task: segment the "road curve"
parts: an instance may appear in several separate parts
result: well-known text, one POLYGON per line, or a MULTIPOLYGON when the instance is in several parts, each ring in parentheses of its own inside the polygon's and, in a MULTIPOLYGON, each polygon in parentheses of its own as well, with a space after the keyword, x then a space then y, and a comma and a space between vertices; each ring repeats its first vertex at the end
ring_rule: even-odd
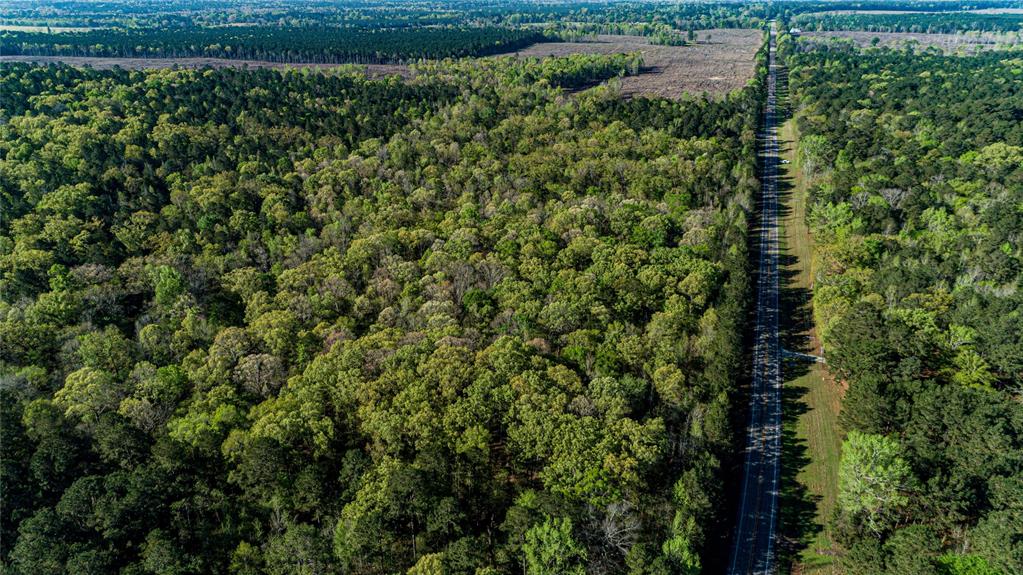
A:
POLYGON ((776 108, 776 24, 772 23, 769 42, 769 61, 767 99, 764 111, 763 131, 760 135, 760 167, 761 189, 757 283, 752 374, 750 392, 750 411, 741 494, 736 529, 727 575, 768 575, 776 572, 775 545, 778 503, 781 438, 781 349, 779 341, 779 311, 777 189, 778 153, 776 108))

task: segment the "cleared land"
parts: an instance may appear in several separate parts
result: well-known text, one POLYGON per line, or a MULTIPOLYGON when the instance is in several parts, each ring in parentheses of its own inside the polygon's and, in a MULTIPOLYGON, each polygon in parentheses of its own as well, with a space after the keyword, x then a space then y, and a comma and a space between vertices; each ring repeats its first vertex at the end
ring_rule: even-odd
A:
POLYGON ((924 47, 934 46, 946 51, 953 52, 961 49, 969 51, 992 49, 1004 44, 1019 44, 1021 40, 1020 35, 1013 33, 980 33, 958 34, 899 33, 860 31, 823 31, 819 32, 802 32, 802 38, 827 40, 833 38, 843 38, 852 40, 856 45, 863 47, 872 45, 874 37, 879 39, 881 45, 896 46, 911 42, 915 42, 924 47))
POLYGON ((710 29, 697 32, 698 44, 688 46, 667 46, 650 44, 648 37, 599 35, 594 41, 580 42, 539 43, 517 53, 523 57, 546 57, 585 53, 607 54, 641 52, 644 60, 643 74, 622 78, 622 93, 627 96, 648 95, 677 98, 686 93, 706 93, 720 95, 743 87, 754 74, 755 66, 754 56, 764 40, 761 30, 741 29, 710 29))
POLYGON ((1023 14, 1023 8, 989 8, 983 9, 957 11, 931 11, 909 10, 834 10, 815 12, 807 12, 808 15, 843 14, 860 14, 883 15, 906 14, 952 14, 956 13, 979 14, 1023 14))
POLYGON ((322 69, 332 69, 344 66, 356 69, 365 69, 368 75, 374 77, 397 75, 407 78, 412 76, 411 69, 402 65, 363 65, 341 64, 299 63, 277 63, 264 61, 211 58, 121 58, 17 55, 0 57, 0 64, 19 62, 48 63, 63 63, 74 66, 88 66, 98 69, 110 69, 116 67, 127 69, 161 69, 174 67, 192 69, 208 67, 220 68, 225 67, 271 68, 278 69, 299 68, 322 69))
POLYGON ((828 11, 810 12, 805 13, 808 15, 835 15, 858 14, 883 15, 910 14, 924 13, 923 11, 911 10, 826 10, 828 11))
MULTIPOLYGON (((517 53, 521 57, 541 57, 564 56, 577 53, 604 54, 642 52, 645 67, 640 75, 622 79, 622 93, 627 96, 650 95, 677 98, 686 93, 721 95, 743 87, 753 75, 755 68, 754 57, 762 42, 762 32, 758 30, 710 29, 697 32, 698 44, 689 46, 666 46, 649 44, 649 38, 636 36, 598 36, 592 41, 536 44, 517 53)), ((57 63, 105 69, 116 67, 138 69, 224 67, 331 69, 346 65, 308 63, 288 64, 263 61, 210 58, 118 58, 51 56, 2 56, 0 64, 16 62, 57 63)), ((408 78, 414 74, 406 65, 369 65, 355 67, 364 69, 372 77, 396 75, 408 78)))
POLYGON ((55 33, 80 32, 98 29, 91 27, 67 27, 59 26, 31 25, 0 24, 0 31, 25 32, 46 32, 55 33))
POLYGON ((1023 8, 988 8, 986 9, 970 10, 969 13, 982 14, 1023 14, 1023 8))

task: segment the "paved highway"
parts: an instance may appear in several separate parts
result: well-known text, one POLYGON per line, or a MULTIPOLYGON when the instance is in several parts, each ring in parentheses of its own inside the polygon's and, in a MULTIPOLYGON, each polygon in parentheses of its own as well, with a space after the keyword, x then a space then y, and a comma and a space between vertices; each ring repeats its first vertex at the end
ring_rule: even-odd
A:
POLYGON ((781 348, 779 343, 777 189, 778 142, 775 112, 776 100, 776 25, 772 24, 770 33, 768 90, 760 149, 761 204, 753 359, 750 401, 750 418, 746 445, 741 497, 736 530, 728 571, 729 575, 764 575, 776 573, 775 544, 777 519, 781 438, 781 348))

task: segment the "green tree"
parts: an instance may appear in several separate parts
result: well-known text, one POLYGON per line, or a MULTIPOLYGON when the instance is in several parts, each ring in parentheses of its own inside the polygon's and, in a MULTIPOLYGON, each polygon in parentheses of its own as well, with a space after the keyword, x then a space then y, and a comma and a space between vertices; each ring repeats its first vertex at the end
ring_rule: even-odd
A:
POLYGON ((54 403, 63 409, 66 416, 76 418, 88 425, 94 425, 103 413, 116 410, 121 400, 127 394, 127 388, 122 382, 118 382, 112 375, 105 371, 90 367, 85 367, 68 375, 63 388, 54 394, 54 403))
POLYGON ((887 557, 885 575, 923 575, 934 574, 940 570, 938 559, 941 543, 932 527, 922 525, 912 525, 897 530, 885 543, 885 550, 887 557))
POLYGON ((528 530, 522 550, 525 560, 527 575, 581 575, 585 574, 586 549, 575 541, 572 534, 572 521, 568 518, 548 518, 528 530))
POLYGON ((902 450, 898 442, 885 436, 865 434, 851 430, 843 444, 839 472, 839 502, 843 511, 854 517, 862 517, 866 526, 872 531, 879 534, 889 526, 909 500, 907 495, 912 477, 911 470, 902 455, 902 450))

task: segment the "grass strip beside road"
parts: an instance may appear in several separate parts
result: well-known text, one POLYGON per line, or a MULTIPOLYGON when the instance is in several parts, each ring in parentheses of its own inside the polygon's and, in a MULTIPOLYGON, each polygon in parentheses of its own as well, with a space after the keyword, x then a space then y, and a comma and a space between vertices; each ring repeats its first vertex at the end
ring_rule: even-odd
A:
MULTIPOLYGON (((783 495, 795 507, 787 517, 791 525, 783 525, 783 531, 793 543, 792 573, 840 574, 829 522, 837 504, 838 469, 842 436, 838 420, 842 392, 840 386, 828 376, 824 365, 789 362, 785 365, 785 411, 783 436, 786 443, 783 465, 795 466, 794 473, 784 473, 789 485, 783 485, 783 495), (798 525, 811 521, 813 525, 798 525)), ((781 158, 790 162, 781 166, 781 180, 787 182, 787 193, 782 194, 784 208, 781 213, 784 292, 788 293, 783 302, 783 317, 792 318, 787 335, 789 350, 819 354, 819 344, 814 333, 809 299, 812 287, 812 239, 806 225, 807 183, 798 167, 795 149, 797 137, 793 120, 789 120, 781 126, 781 158)))

